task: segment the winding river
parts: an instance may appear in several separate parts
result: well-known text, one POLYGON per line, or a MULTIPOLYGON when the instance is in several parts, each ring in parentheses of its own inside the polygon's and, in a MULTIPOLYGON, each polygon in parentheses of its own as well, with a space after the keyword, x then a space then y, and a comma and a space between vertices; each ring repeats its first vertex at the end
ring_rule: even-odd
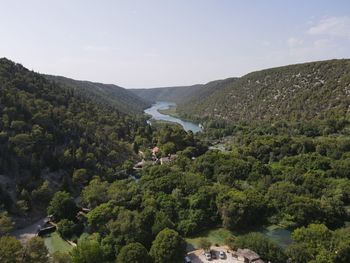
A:
POLYGON ((172 116, 160 113, 158 110, 163 110, 167 109, 172 106, 176 106, 176 104, 171 102, 158 101, 149 108, 145 109, 144 113, 151 115, 152 119, 156 120, 172 122, 180 124, 184 129, 184 130, 188 131, 190 130, 194 133, 200 132, 202 130, 200 126, 199 125, 192 122, 183 120, 172 116))

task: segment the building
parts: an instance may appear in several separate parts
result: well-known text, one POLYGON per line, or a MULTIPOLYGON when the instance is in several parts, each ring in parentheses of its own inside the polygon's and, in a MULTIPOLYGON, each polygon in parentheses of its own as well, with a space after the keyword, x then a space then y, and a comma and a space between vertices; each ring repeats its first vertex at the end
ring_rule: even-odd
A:
POLYGON ((155 155, 159 153, 160 151, 159 146, 158 148, 157 146, 153 148, 152 151, 152 155, 155 155))
POLYGON ((176 159, 177 155, 176 154, 173 154, 169 155, 170 156, 160 158, 160 164, 162 165, 170 162, 176 159))
POLYGON ((134 170, 138 170, 142 169, 147 166, 152 165, 155 163, 150 161, 144 161, 146 160, 142 159, 143 160, 135 164, 133 168, 134 170))
POLYGON ((238 261, 240 261, 246 263, 264 263, 264 262, 257 253, 249 249, 238 249, 238 250, 233 252, 232 255, 238 261))

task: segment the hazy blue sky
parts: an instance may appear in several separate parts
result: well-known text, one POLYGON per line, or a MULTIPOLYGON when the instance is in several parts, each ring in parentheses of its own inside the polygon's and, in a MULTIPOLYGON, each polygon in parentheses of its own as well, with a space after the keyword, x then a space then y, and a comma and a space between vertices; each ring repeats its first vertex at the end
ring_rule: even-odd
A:
POLYGON ((301 62, 334 58, 350 58, 350 0, 327 0, 258 0, 254 1, 244 0, 158 0, 126 1, 88 0, 61 0, 57 1, 43 0, 20 1, 16 0, 0 1, 0 57, 7 57, 29 68, 39 72, 107 83, 112 83, 129 88, 195 84, 217 79, 243 75, 251 71, 269 67, 301 62))

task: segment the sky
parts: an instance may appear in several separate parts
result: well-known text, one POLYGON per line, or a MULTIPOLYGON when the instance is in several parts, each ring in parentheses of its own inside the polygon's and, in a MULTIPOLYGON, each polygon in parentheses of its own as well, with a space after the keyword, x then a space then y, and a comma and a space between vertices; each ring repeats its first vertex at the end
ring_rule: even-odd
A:
POLYGON ((65 76, 70 78, 115 84, 127 88, 142 88, 187 85, 197 84, 230 77, 238 77, 250 72, 266 68, 311 61, 338 58, 350 58, 350 0, 197 0, 61 0, 57 1, 45 0, 0 0, 0 57, 6 57, 32 70, 42 73, 65 76))

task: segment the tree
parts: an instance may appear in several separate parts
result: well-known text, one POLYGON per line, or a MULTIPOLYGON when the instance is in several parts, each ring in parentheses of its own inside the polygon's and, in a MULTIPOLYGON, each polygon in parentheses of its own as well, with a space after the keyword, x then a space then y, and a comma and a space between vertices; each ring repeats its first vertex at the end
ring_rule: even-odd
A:
POLYGON ((283 249, 274 242, 267 237, 260 233, 253 233, 255 232, 240 236, 239 236, 232 240, 230 244, 231 249, 244 248, 248 248, 254 251, 260 255, 264 260, 279 263, 285 263, 287 258, 284 253, 283 249))
POLYGON ((150 254, 153 259, 155 263, 175 263, 179 262, 182 258, 185 252, 186 245, 183 239, 176 231, 167 228, 158 233, 156 238, 153 242, 151 247, 150 254))
POLYGON ((126 180, 116 180, 109 186, 108 191, 108 196, 109 200, 114 200, 116 204, 116 205, 128 207, 132 207, 136 208, 141 200, 140 188, 134 181, 126 180))
POLYGON ((72 179, 75 184, 82 185, 86 183, 89 177, 87 170, 82 168, 83 169, 78 169, 74 170, 72 177, 72 179))
MULTIPOLYGON (((177 231, 186 237, 194 233, 198 230, 198 223, 195 219, 197 218, 192 218, 188 219, 182 220, 177 224, 177 231)), ((199 211, 203 213, 205 213, 204 212, 200 210, 196 210, 193 212, 199 211)), ((188 211, 191 212, 191 210, 188 211)), ((200 221, 199 219, 198 221, 200 221)))
POLYGON ((118 215, 108 222, 107 225, 108 231, 116 237, 123 239, 125 243, 138 242, 144 244, 151 243, 149 239, 150 237, 143 228, 140 217, 137 211, 132 211, 124 208, 120 208, 118 214, 118 215))
POLYGON ((100 245, 102 252, 104 260, 108 261, 106 262, 111 262, 115 260, 116 255, 116 251, 119 251, 121 246, 118 242, 121 239, 117 240, 112 234, 110 234, 106 236, 101 240, 100 245))
POLYGON ((149 261, 149 257, 148 252, 146 249, 142 244, 138 243, 129 243, 129 244, 125 246, 121 249, 116 261, 116 263, 148 263, 149 261))
POLYGON ((139 152, 139 146, 137 142, 135 141, 132 146, 133 146, 133 150, 135 154, 138 154, 139 152))
POLYGON ((321 224, 311 224, 307 227, 302 227, 297 229, 292 233, 292 237, 295 242, 302 243, 302 242, 307 243, 305 242, 315 245, 313 246, 318 246, 319 244, 323 244, 324 246, 328 246, 329 242, 331 241, 332 233, 325 225, 321 224))
POLYGON ((53 215, 55 220, 59 221, 60 220, 65 218, 70 219, 74 219, 78 210, 75 203, 73 199, 69 193, 62 191, 60 191, 55 193, 48 207, 47 211, 49 215, 53 215))
POLYGON ((312 255, 306 244, 302 244, 292 243, 288 248, 286 252, 288 256, 288 257, 292 259, 292 262, 299 263, 307 263, 311 261, 313 259, 314 255, 312 255))
POLYGON ((66 219, 63 219, 59 221, 57 225, 57 230, 62 237, 66 239, 72 238, 75 235, 79 236, 81 233, 83 229, 81 228, 84 227, 79 225, 70 220, 66 219))
POLYGON ((166 156, 175 152, 176 147, 174 143, 173 142, 169 142, 163 145, 162 146, 161 148, 162 156, 166 156))
POLYGON ((3 263, 15 263, 20 262, 22 254, 22 250, 23 248, 21 244, 16 238, 8 236, 4 236, 0 237, 0 262, 3 263))
POLYGON ((162 230, 166 228, 173 228, 174 226, 174 224, 164 212, 160 211, 161 212, 157 212, 155 216, 154 221, 152 228, 152 234, 155 236, 162 230))
POLYGON ((24 260, 25 263, 47 263, 49 259, 48 256, 48 251, 44 243, 44 240, 40 237, 32 237, 28 242, 26 246, 24 260))
POLYGON ((223 222, 224 226, 230 229, 246 229, 255 226, 264 222, 264 217, 267 212, 267 208, 264 196, 256 190, 249 190, 243 191, 232 190, 226 193, 225 192, 219 195, 217 199, 217 205, 219 209, 223 222))
POLYGON ((9 217, 7 212, 0 212, 0 236, 4 235, 8 233, 12 230, 13 226, 13 222, 12 222, 10 217, 9 217))
POLYGON ((84 204, 91 208, 95 208, 98 205, 106 201, 106 194, 108 186, 108 183, 100 180, 100 178, 94 178, 94 179, 90 181, 89 185, 84 188, 81 194, 83 204, 84 204))
POLYGON ((293 244, 288 247, 287 252, 288 256, 293 260, 293 262, 299 263, 314 262, 312 263, 321 262, 333 262, 332 259, 336 254, 337 249, 334 245, 335 241, 334 240, 334 233, 330 230, 323 224, 311 224, 307 227, 302 227, 294 230, 292 234, 293 244), (328 258, 329 255, 332 258, 328 258))
POLYGON ((101 262, 103 256, 102 251, 100 247, 100 245, 97 240, 91 239, 86 238, 86 239, 81 240, 76 247, 72 250, 70 254, 72 259, 72 263, 92 263, 101 262))
POLYGON ((237 158, 231 158, 230 160, 224 161, 221 165, 216 168, 216 172, 218 175, 218 181, 223 184, 226 184, 230 186, 233 186, 235 181, 238 180, 242 180, 246 179, 251 169, 250 165, 249 163, 237 158))
POLYGON ((266 196, 268 200, 268 204, 278 211, 282 209, 292 203, 294 197, 295 197, 297 190, 297 186, 292 183, 286 181, 282 181, 273 184, 270 186, 266 195, 266 196))
POLYGON ((71 263, 71 259, 69 255, 70 254, 68 254, 61 252, 57 251, 51 254, 52 257, 51 262, 54 263, 71 263))
POLYGON ((133 172, 134 163, 131 161, 130 160, 126 160, 123 164, 122 167, 123 171, 124 169, 127 174, 132 174, 133 172))
POLYGON ((198 246, 204 250, 205 251, 209 251, 212 244, 207 238, 200 238, 199 243, 198 241, 198 246))
POLYGON ((341 242, 337 247, 336 249, 335 262, 340 263, 345 263, 350 262, 350 242, 349 240, 347 241, 341 242))
POLYGON ((106 231, 106 225, 109 220, 111 220, 118 210, 118 207, 114 208, 113 207, 113 203, 111 202, 107 202, 109 203, 104 203, 96 207, 88 213, 87 217, 89 226, 93 231, 97 231, 102 232, 106 231))
POLYGON ((52 195, 52 191, 51 191, 49 182, 46 179, 42 184, 42 185, 32 191, 32 197, 34 201, 45 205, 45 206, 47 205, 47 201, 51 199, 52 195))

